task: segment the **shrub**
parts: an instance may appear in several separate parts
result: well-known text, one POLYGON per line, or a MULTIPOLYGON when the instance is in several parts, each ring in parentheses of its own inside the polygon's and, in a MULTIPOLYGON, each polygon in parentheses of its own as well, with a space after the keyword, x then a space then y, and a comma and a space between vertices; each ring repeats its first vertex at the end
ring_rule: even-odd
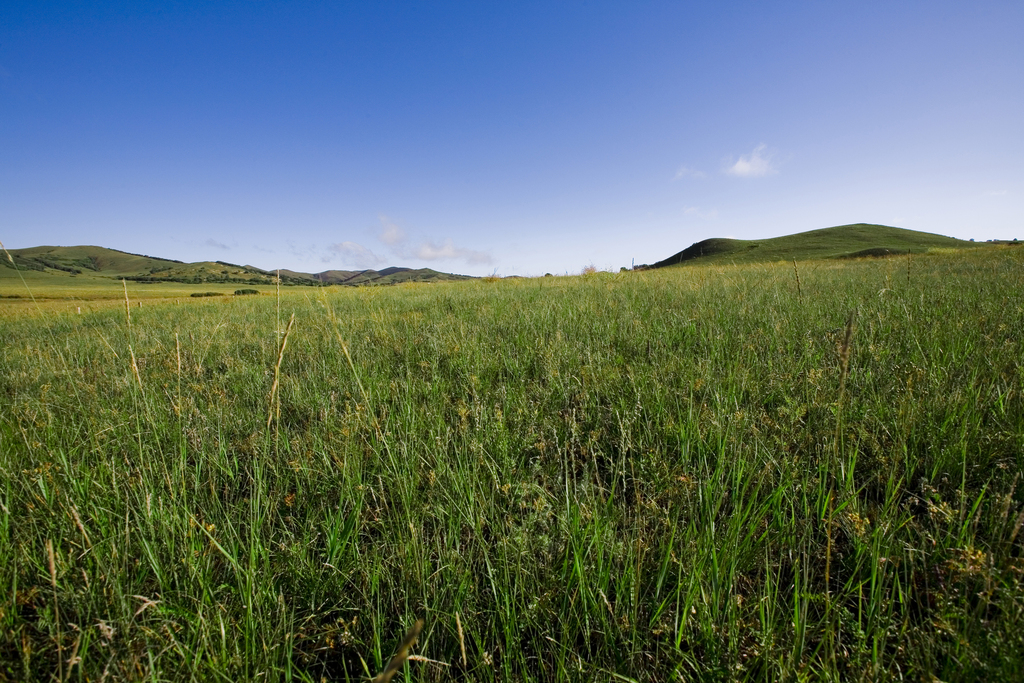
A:
POLYGON ((255 289, 239 289, 234 291, 234 295, 238 296, 247 295, 258 295, 259 291, 255 289))
POLYGON ((217 292, 196 292, 189 295, 194 298, 205 297, 210 297, 223 296, 223 293, 217 292))

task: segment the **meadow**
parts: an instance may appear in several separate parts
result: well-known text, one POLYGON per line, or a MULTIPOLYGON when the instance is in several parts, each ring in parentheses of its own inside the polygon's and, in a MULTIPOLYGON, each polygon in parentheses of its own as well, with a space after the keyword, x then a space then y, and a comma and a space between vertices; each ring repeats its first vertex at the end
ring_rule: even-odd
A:
POLYGON ((408 629, 421 618, 424 630, 397 680, 442 681, 1020 680, 1024 666, 1024 352, 1024 249, 993 248, 878 259, 688 267, 610 274, 339 289, 285 288, 282 294, 94 307, 13 302, 0 309, 0 680, 315 681, 365 680, 382 670, 408 629))
MULTIPOLYGON (((111 304, 124 306, 124 289, 121 280, 115 277, 91 277, 84 275, 73 276, 55 271, 43 272, 0 267, 0 309, 9 311, 20 306, 27 311, 31 311, 41 304, 48 310, 61 310, 76 313, 79 306, 84 313, 106 307, 111 304)), ((174 282, 134 283, 129 281, 128 285, 135 306, 140 301, 156 303, 161 300, 167 303, 179 303, 184 299, 190 298, 193 293, 210 291, 226 296, 232 296, 235 291, 241 288, 255 288, 265 293, 275 292, 275 286, 211 282, 198 285, 174 282)))

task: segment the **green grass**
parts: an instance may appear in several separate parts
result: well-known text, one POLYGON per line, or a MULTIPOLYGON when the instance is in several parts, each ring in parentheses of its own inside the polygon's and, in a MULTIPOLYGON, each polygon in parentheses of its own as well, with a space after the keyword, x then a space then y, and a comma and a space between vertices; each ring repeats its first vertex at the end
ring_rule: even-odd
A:
POLYGON ((0 679, 44 681, 61 672, 71 680, 363 680, 381 670, 415 619, 426 622, 415 653, 447 665, 412 660, 405 680, 944 680, 1013 680, 1024 667, 1024 481, 1024 415, 1022 355, 1024 252, 1005 248, 915 257, 908 277, 905 259, 805 263, 798 296, 790 264, 674 269, 616 274, 321 291, 290 290, 278 314, 274 297, 222 297, 132 308, 130 328, 122 306, 82 313, 21 305, 0 319, 0 679), (281 358, 278 402, 269 401, 284 328, 296 316, 281 358), (855 311, 847 378, 842 378, 842 348, 851 311, 855 311))
MULTIPOLYGON (((73 310, 79 305, 106 300, 124 300, 124 291, 121 279, 115 274, 107 274, 84 270, 78 274, 51 269, 41 271, 11 268, 4 255, 0 253, 0 304, 16 305, 20 302, 31 302, 33 297, 38 300, 62 301, 73 310)), ((211 290, 231 294, 240 286, 235 282, 189 284, 177 282, 161 282, 145 283, 128 281, 128 287, 133 299, 177 299, 189 297, 191 293, 211 290)), ((275 286, 269 284, 252 286, 263 292, 275 292, 275 286)))
POLYGON ((702 241, 652 266, 656 268, 679 264, 688 265, 731 264, 820 259, 874 257, 912 253, 917 254, 939 249, 965 249, 988 246, 943 236, 888 226, 868 224, 853 224, 815 230, 763 240, 742 240, 723 238, 713 238, 702 241))

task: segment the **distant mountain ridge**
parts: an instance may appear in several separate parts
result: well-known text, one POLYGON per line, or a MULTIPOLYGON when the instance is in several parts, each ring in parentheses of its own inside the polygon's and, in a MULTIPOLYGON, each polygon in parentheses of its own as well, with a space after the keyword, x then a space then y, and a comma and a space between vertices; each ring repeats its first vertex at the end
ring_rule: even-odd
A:
POLYGON ((859 223, 813 230, 780 237, 758 240, 742 240, 727 238, 712 238, 701 241, 657 263, 636 267, 646 269, 691 264, 698 265, 724 262, 747 263, 768 261, 876 257, 913 253, 923 253, 935 248, 967 248, 983 246, 976 243, 939 235, 883 225, 859 223))
POLYGON ((441 272, 426 268, 387 267, 381 270, 329 270, 317 273, 307 273, 283 269, 278 271, 261 269, 250 265, 240 265, 222 261, 203 261, 191 263, 131 253, 103 247, 82 245, 69 247, 45 246, 8 250, 15 263, 4 259, 0 260, 3 266, 41 272, 56 271, 73 275, 91 275, 146 283, 173 282, 192 284, 210 283, 257 284, 274 284, 279 272, 281 284, 305 286, 340 285, 352 286, 394 284, 402 282, 425 282, 474 279, 470 276, 441 272))

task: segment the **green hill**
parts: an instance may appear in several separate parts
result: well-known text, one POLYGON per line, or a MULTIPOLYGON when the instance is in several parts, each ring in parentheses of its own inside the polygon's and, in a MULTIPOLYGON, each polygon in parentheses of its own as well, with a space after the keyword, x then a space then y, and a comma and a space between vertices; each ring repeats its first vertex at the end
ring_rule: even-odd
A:
MULTIPOLYGON (((41 272, 53 270, 76 274, 90 272, 111 275, 132 275, 152 269, 185 265, 179 261, 157 258, 93 246, 56 247, 52 246, 41 246, 29 248, 9 250, 18 268, 41 272)), ((10 262, 5 260, 5 265, 10 266, 10 262)))
MULTIPOLYGON (((121 279, 139 283, 221 284, 240 285, 273 285, 279 272, 220 261, 209 261, 190 263, 136 254, 95 246, 41 246, 29 248, 9 250, 14 264, 6 259, 0 260, 0 280, 18 278, 18 270, 35 282, 60 281, 66 286, 85 285, 87 281, 121 279)), ((469 276, 438 272, 431 269, 416 269, 393 267, 380 270, 351 271, 333 270, 316 273, 305 273, 283 269, 279 271, 282 284, 307 286, 338 285, 370 285, 469 279, 469 276)))
POLYGON ((658 268, 685 264, 746 263, 767 261, 875 257, 912 253, 924 253, 933 249, 956 249, 977 247, 982 245, 934 234, 881 225, 865 224, 852 224, 814 230, 781 237, 759 240, 745 240, 714 238, 698 242, 668 258, 643 268, 658 268))

